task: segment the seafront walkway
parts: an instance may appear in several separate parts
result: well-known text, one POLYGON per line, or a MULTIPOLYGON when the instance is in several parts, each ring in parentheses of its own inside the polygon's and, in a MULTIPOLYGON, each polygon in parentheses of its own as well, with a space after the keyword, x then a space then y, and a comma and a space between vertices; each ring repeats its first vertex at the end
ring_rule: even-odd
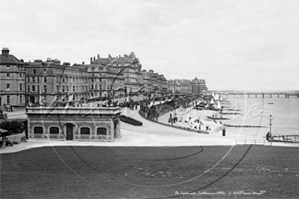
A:
MULTIPOLYGON (((17 152, 33 148, 43 147, 66 146, 92 146, 115 147, 121 146, 142 147, 163 147, 186 146, 222 146, 226 145, 233 146, 237 144, 251 144, 272 145, 268 142, 263 142, 262 138, 260 143, 252 138, 254 137, 234 135, 229 132, 224 136, 217 132, 211 132, 208 134, 201 134, 167 126, 147 120, 140 116, 137 110, 131 110, 127 108, 123 108, 122 113, 126 115, 142 122, 143 126, 135 126, 122 122, 121 125, 121 138, 111 141, 64 141, 33 139, 32 138, 19 144, 16 144, 12 147, 8 147, 0 150, 0 154, 17 152), (245 139, 247 143, 244 143, 245 139)), ((9 113, 9 119, 16 118, 26 119, 27 117, 24 110, 23 112, 15 112, 9 113)), ((299 147, 299 144, 277 143, 273 143, 272 146, 276 146, 299 147)))

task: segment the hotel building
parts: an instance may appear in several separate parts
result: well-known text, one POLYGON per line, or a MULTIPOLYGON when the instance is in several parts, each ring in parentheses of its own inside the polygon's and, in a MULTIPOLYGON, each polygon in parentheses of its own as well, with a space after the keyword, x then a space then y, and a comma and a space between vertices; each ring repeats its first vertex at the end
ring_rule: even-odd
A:
POLYGON ((20 60, 13 55, 9 54, 9 48, 3 48, 0 57, 0 82, 1 80, 0 87, 0 106, 2 110, 10 111, 25 106, 25 73, 24 64, 23 60, 20 60))
MULTIPOLYGON (((124 55, 124 57, 118 56, 120 57, 112 57, 109 54, 108 58, 100 58, 99 54, 96 58, 91 58, 91 65, 96 66, 103 66, 108 73, 105 73, 107 78, 106 85, 107 85, 105 90, 113 90, 120 89, 126 86, 127 94, 138 92, 141 88, 143 86, 142 81, 141 65, 138 58, 136 58, 133 52, 129 55, 124 55)), ((125 88, 122 94, 119 90, 119 94, 116 95, 124 95, 125 88)))
POLYGON ((86 67, 82 67, 84 66, 75 64, 71 67, 70 63, 65 63, 61 64, 59 60, 55 59, 55 60, 48 58, 47 61, 37 60, 30 62, 26 63, 26 100, 29 105, 37 104, 46 106, 54 102, 59 103, 73 102, 77 102, 82 100, 86 100, 93 96, 93 92, 91 90, 92 86, 92 82, 86 67))

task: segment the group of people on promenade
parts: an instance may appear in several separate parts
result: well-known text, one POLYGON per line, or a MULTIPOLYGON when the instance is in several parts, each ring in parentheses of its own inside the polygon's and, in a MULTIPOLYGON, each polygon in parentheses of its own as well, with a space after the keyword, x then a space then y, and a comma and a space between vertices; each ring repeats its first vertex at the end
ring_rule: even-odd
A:
POLYGON ((176 110, 171 110, 170 116, 168 122, 172 124, 172 125, 177 122, 178 119, 177 116, 176 110))

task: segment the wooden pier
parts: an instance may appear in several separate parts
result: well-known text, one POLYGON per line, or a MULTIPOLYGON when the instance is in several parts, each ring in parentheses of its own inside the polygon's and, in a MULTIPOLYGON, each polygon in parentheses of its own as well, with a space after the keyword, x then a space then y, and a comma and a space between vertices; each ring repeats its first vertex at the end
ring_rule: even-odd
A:
POLYGON ((288 98, 292 97, 295 98, 299 98, 299 93, 287 93, 279 92, 281 93, 273 92, 274 93, 270 92, 268 93, 262 92, 216 92, 224 97, 229 98, 238 98, 236 97, 244 98, 242 97, 253 98, 288 98))

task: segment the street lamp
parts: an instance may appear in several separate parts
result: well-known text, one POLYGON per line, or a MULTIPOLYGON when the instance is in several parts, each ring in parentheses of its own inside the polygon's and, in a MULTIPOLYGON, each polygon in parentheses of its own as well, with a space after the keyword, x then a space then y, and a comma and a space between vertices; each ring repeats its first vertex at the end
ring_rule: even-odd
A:
POLYGON ((270 136, 271 146, 272 144, 272 135, 271 131, 272 121, 274 119, 271 114, 269 118, 270 124, 269 123, 270 127, 270 136))

